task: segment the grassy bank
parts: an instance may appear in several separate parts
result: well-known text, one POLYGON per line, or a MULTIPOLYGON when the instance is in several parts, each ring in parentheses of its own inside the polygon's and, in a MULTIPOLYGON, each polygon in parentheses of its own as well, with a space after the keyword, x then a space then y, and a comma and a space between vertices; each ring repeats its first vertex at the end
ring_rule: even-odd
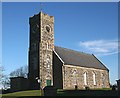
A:
MULTIPOLYGON (((57 92, 57 96, 117 96, 117 91, 114 91, 110 89, 104 88, 102 89, 96 89, 92 90, 94 89, 86 90, 68 90, 58 89, 57 92)), ((28 97, 26 96, 42 96, 41 91, 39 90, 30 90, 26 91, 21 91, 12 93, 2 94, 2 98, 11 97, 11 98, 15 98, 24 96, 28 97)))
MULTIPOLYGON (((11 97, 15 97, 28 96, 41 96, 41 91, 39 90, 29 90, 27 91, 21 91, 12 93, 2 94, 2 98, 9 97, 7 96, 11 97)), ((1 95, 0 94, 0 96, 1 96, 1 95)))

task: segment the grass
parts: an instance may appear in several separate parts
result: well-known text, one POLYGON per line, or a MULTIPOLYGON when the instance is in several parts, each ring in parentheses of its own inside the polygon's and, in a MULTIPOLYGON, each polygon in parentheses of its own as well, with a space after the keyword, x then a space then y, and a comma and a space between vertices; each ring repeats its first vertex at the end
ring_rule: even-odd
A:
MULTIPOLYGON (((92 95, 90 96, 95 96, 95 93, 97 97, 98 96, 102 94, 104 95, 102 96, 110 95, 111 96, 115 95, 116 97, 116 91, 112 91, 111 88, 103 88, 101 89, 90 89, 90 92, 89 90, 85 91, 87 90, 76 90, 78 91, 73 90, 69 90, 65 89, 66 90, 60 89, 58 89, 57 92, 57 96, 87 96, 92 95)), ((12 93, 2 94, 2 98, 11 97, 11 98, 15 98, 25 96, 43 96, 41 94, 41 90, 30 90, 26 91, 21 91, 12 93)), ((1 93, 0 95, 1 97, 1 93)))
MULTIPOLYGON (((41 96, 41 91, 39 90, 29 90, 27 91, 21 91, 12 93, 2 94, 2 98, 9 97, 7 96, 11 97, 15 97, 28 96, 41 96)), ((1 95, 0 94, 0 96, 1 96, 1 95)))
POLYGON ((114 91, 110 88, 96 88, 98 89, 94 89, 86 90, 85 89, 79 90, 70 90, 72 89, 66 90, 58 90, 57 95, 60 96, 104 96, 102 97, 107 96, 117 96, 117 91, 114 91))
POLYGON ((93 90, 112 90, 112 88, 96 88, 94 89, 90 89, 93 90))

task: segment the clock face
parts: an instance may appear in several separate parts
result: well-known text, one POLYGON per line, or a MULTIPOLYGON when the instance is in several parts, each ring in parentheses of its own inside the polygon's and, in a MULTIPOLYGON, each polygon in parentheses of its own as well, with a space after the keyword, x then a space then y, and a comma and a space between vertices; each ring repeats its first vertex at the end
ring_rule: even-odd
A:
POLYGON ((50 32, 50 29, 47 25, 46 28, 47 32, 50 32))
POLYGON ((51 29, 49 25, 47 25, 46 24, 45 29, 48 33, 51 32, 51 29))

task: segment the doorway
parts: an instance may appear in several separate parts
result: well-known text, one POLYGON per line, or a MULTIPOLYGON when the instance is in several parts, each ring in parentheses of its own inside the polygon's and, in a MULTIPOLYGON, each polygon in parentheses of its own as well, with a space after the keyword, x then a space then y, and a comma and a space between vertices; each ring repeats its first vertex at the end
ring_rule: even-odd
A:
POLYGON ((46 82, 47 86, 51 86, 51 80, 47 79, 46 82))

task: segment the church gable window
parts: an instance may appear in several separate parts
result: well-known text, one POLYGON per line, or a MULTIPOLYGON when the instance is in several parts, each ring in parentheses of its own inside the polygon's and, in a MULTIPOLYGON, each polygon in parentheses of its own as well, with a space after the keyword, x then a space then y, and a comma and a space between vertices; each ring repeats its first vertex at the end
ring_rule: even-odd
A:
POLYGON ((83 77, 84 75, 84 85, 87 85, 87 72, 84 72, 83 77))
POLYGON ((105 77, 103 73, 101 75, 102 81, 102 85, 104 88, 105 82, 105 77))
POLYGON ((96 85, 96 76, 95 72, 92 72, 93 76, 93 84, 96 85))
POLYGON ((73 71, 73 84, 76 85, 77 85, 77 78, 76 73, 77 75, 77 70, 75 68, 73 71))

